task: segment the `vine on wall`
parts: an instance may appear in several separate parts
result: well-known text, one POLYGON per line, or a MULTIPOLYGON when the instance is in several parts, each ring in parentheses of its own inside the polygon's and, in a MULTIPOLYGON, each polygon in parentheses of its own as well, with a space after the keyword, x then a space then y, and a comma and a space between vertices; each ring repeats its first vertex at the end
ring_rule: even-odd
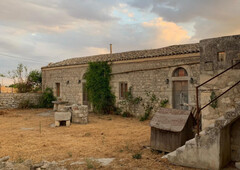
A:
POLYGON ((111 66, 106 62, 90 62, 86 73, 86 86, 88 94, 89 100, 93 106, 93 110, 98 113, 105 114, 111 114, 114 109, 115 102, 115 98, 114 94, 112 94, 110 85, 111 73, 111 66))

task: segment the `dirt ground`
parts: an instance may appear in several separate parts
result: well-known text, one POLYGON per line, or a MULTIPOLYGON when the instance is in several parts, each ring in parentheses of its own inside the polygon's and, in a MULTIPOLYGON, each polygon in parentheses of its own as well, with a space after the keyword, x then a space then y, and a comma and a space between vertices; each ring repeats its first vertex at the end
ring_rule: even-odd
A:
POLYGON ((67 169, 85 169, 89 168, 104 169, 175 169, 179 170, 188 168, 171 165, 165 160, 160 158, 163 155, 156 152, 152 152, 148 147, 150 142, 150 132, 149 121, 140 122, 137 118, 125 118, 115 115, 100 115, 90 114, 89 119, 89 124, 85 125, 73 124, 69 127, 53 127, 54 118, 50 110, 42 109, 31 109, 29 110, 0 110, 0 157, 9 155, 12 161, 23 161, 29 159, 35 162, 39 162, 43 160, 52 161, 60 161, 65 160, 67 169), (94 161, 88 161, 92 158, 116 158, 108 165, 104 166, 94 161), (73 165, 70 164, 80 160, 84 160, 85 164, 73 165), (142 159, 133 159, 133 155, 137 155, 141 155, 142 159), (47 113, 43 114, 39 115, 39 113, 47 113))

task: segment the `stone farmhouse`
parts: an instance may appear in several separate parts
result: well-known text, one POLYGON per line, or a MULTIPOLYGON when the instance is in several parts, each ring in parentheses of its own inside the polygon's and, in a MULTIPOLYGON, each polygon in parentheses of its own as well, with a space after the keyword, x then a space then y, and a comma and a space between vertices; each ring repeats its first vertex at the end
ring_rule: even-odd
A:
MULTIPOLYGON (((113 93, 115 94, 117 103, 124 98, 124 95, 128 88, 132 86, 133 94, 135 96, 145 97, 145 91, 153 92, 161 99, 168 99, 170 108, 187 109, 188 105, 183 105, 184 103, 193 104, 195 103, 195 86, 199 84, 200 54, 199 43, 192 44, 176 45, 163 48, 146 50, 133 51, 84 57, 69 59, 60 62, 54 63, 42 68, 43 82, 43 88, 49 87, 53 88, 56 96, 62 98, 62 100, 72 103, 83 104, 87 104, 87 95, 84 87, 85 83, 84 76, 88 66, 88 62, 107 61, 112 64, 112 72, 111 85, 113 93)), ((139 108, 136 116, 143 114, 139 108)))
MULTIPOLYGON (((240 60, 240 35, 234 35, 228 36, 201 40, 199 43, 175 45, 157 49, 142 50, 117 53, 113 53, 107 54, 68 59, 60 62, 50 64, 42 68, 42 78, 43 90, 47 87, 53 88, 55 96, 59 97, 64 101, 74 104, 88 105, 87 93, 86 92, 84 75, 87 69, 89 62, 104 61, 111 63, 112 71, 111 85, 113 93, 115 94, 117 103, 123 99, 127 90, 132 87, 133 96, 139 96, 144 97, 146 91, 153 92, 159 98, 168 100, 168 108, 190 110, 195 107, 201 110, 200 123, 202 130, 196 137, 188 141, 181 147, 165 156, 172 163, 179 165, 209 169, 220 169, 229 163, 229 161, 240 161, 240 60), (208 102, 216 96, 220 96, 214 106, 208 102)), ((140 105, 136 111, 136 116, 143 115, 143 110, 140 105)))

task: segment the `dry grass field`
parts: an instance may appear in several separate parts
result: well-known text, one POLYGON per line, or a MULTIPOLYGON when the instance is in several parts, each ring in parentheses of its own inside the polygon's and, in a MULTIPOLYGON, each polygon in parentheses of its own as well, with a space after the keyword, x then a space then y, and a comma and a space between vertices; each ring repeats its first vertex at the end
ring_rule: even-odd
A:
POLYGON ((54 118, 50 110, 42 109, 33 109, 28 110, 0 110, 0 157, 9 155, 12 161, 21 161, 29 159, 38 162, 43 160, 52 161, 58 161, 65 160, 67 169, 82 169, 91 168, 89 164, 91 164, 92 168, 101 169, 186 169, 182 167, 171 165, 165 160, 161 159, 162 155, 147 148, 144 146, 149 146, 150 140, 150 132, 149 121, 141 122, 135 118, 124 118, 120 116, 112 115, 100 115, 90 114, 89 120, 89 124, 85 125, 73 124, 69 127, 53 127, 54 118), (103 166, 98 163, 93 161, 89 163, 90 158, 115 158, 109 165, 103 166), (79 160, 83 160, 87 163, 79 165, 70 165, 70 164, 79 160), (142 155, 142 159, 132 159, 134 154, 142 155), (48 116, 40 115, 40 113, 47 113, 48 116))

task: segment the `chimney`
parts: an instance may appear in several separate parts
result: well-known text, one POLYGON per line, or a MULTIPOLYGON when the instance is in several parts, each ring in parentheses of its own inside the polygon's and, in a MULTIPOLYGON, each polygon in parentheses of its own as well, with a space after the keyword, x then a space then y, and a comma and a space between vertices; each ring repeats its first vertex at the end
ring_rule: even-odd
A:
POLYGON ((110 54, 112 54, 112 44, 110 44, 110 54))

